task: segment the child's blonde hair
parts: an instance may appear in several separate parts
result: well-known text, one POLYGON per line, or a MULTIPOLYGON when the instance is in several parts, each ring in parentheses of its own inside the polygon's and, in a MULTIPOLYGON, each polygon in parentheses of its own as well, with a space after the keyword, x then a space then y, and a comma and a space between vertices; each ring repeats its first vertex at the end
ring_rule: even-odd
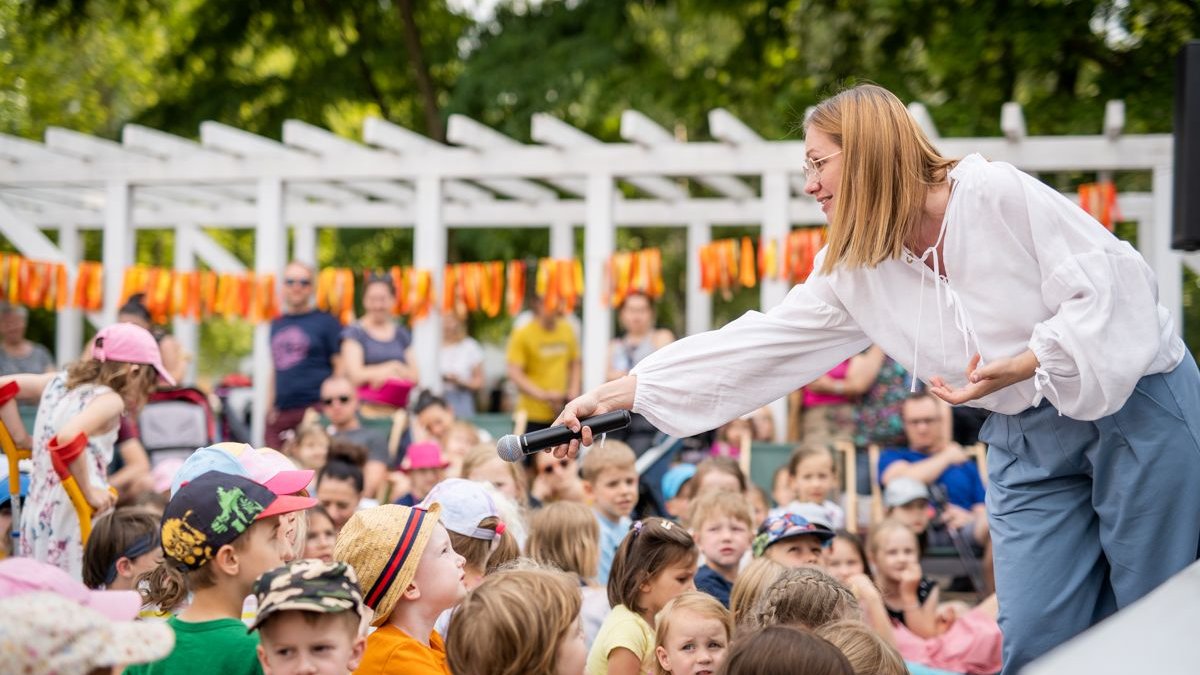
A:
POLYGON ((580 474, 583 481, 594 483, 605 470, 612 469, 636 471, 636 454, 630 446, 621 441, 607 440, 602 444, 598 443, 592 446, 583 457, 581 461, 580 474))
POLYGON ((668 567, 683 561, 695 562, 699 555, 692 537, 683 527, 671 521, 655 517, 635 522, 615 553, 610 570, 607 591, 610 606, 622 605, 638 614, 645 609, 640 605, 641 587, 668 567))
POLYGON ((884 534, 894 531, 902 531, 913 537, 916 541, 916 536, 909 527, 902 522, 894 518, 887 518, 871 528, 867 544, 867 550, 869 557, 872 562, 878 559, 878 551, 884 534))
POLYGON ((837 647, 846 657, 854 669, 856 675, 908 675, 909 671, 897 650, 861 621, 851 620, 841 620, 817 628, 814 633, 837 647))
POLYGON ((775 560, 765 557, 757 557, 740 572, 730 592, 730 607, 735 625, 740 627, 748 622, 750 615, 763 591, 776 581, 788 568, 775 560))
POLYGON ((739 484, 739 492, 744 493, 747 488, 747 482, 744 474, 736 461, 727 457, 710 457, 698 463, 696 472, 692 479, 695 484, 697 494, 702 488, 705 477, 712 473, 725 473, 735 478, 739 484))
MULTIPOLYGON (((467 567, 482 574, 490 574, 498 567, 519 557, 520 553, 519 547, 512 533, 504 527, 497 539, 491 540, 477 538, 447 530, 454 551, 465 558, 467 567)), ((477 527, 495 532, 500 528, 501 519, 494 516, 483 517, 477 527)))
MULTIPOLYGON (((670 600, 659 613, 656 620, 656 647, 665 647, 665 642, 670 633, 671 619, 685 613, 691 613, 707 619, 715 619, 724 626, 727 646, 732 638, 734 624, 731 612, 712 596, 706 593, 697 591, 688 591, 670 600)), ((656 659, 655 664, 657 675, 665 675, 670 672, 662 667, 660 660, 656 659)))
POLYGON ((560 501, 546 505, 532 514, 526 548, 526 555, 540 563, 555 566, 564 571, 572 573, 583 579, 592 579, 598 574, 599 550, 599 527, 596 517, 590 508, 578 502, 560 501))
POLYGON ((687 522, 692 531, 698 531, 707 521, 721 517, 728 517, 744 523, 749 529, 754 527, 753 518, 751 508, 746 497, 736 493, 721 491, 711 491, 700 496, 692 503, 687 522))
MULTIPOLYGON (((460 476, 466 479, 476 469, 490 461, 498 458, 495 445, 490 443, 481 443, 472 447, 463 458, 460 476)), ((503 462, 509 472, 514 483, 517 487, 517 499, 520 506, 524 507, 528 505, 528 492, 526 474, 520 467, 520 462, 503 462)))
POLYGON ((87 358, 68 365, 66 385, 67 389, 73 389, 84 384, 106 386, 119 395, 126 402, 127 412, 139 411, 158 382, 158 374, 153 366, 117 361, 101 361, 91 358, 87 358))
POLYGON ((799 465, 806 460, 812 458, 825 458, 829 459, 833 470, 833 475, 837 477, 837 469, 835 456, 830 448, 826 445, 810 443, 798 446, 793 451, 789 459, 787 466, 788 472, 793 478, 796 476, 799 465))
POLYGON ((775 625, 799 626, 813 631, 826 624, 845 619, 861 619, 860 607, 852 592, 830 575, 815 567, 803 566, 786 570, 763 592, 750 616, 750 625, 755 628, 764 628, 775 625))
POLYGON ((558 650, 563 641, 571 638, 570 631, 578 619, 582 601, 579 583, 566 573, 545 569, 504 569, 488 577, 464 599, 452 616, 446 638, 448 666, 455 675, 518 675, 553 672, 558 650))

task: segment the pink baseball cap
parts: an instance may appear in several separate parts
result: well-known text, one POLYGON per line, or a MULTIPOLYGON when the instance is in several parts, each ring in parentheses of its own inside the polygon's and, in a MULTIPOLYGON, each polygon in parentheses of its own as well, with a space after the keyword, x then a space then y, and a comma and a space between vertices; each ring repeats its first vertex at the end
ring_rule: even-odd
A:
POLYGON ((137 617, 142 603, 141 595, 135 591, 102 591, 90 589, 60 568, 28 558, 15 557, 0 561, 0 599, 41 591, 52 592, 93 610, 114 621, 131 621, 137 617))
POLYGON ((449 466, 449 462, 444 458, 440 445, 433 441, 425 441, 411 444, 407 449, 406 454, 399 467, 402 472, 424 469, 443 469, 449 466))
POLYGON ((234 442, 223 442, 209 446, 227 452, 238 460, 246 470, 250 479, 265 486, 277 495, 289 495, 306 490, 313 480, 315 472, 309 469, 297 469, 294 463, 283 454, 270 447, 255 448, 247 444, 234 442))
POLYGON ((158 343, 148 330, 129 323, 116 323, 101 329, 94 338, 92 346, 92 357, 101 362, 110 361, 150 365, 154 367, 160 378, 169 385, 173 386, 177 383, 164 368, 158 343))

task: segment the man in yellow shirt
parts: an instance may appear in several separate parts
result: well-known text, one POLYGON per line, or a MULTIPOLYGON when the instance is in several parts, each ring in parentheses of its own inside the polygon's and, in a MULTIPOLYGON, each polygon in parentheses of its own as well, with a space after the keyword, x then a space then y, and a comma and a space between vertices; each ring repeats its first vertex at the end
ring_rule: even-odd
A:
POLYGON ((539 300, 537 318, 512 333, 507 350, 508 376, 517 386, 520 393, 516 409, 525 411, 528 416, 527 430, 543 429, 550 425, 567 402, 580 394, 581 366, 578 339, 571 325, 563 318, 559 307, 547 307, 539 300))

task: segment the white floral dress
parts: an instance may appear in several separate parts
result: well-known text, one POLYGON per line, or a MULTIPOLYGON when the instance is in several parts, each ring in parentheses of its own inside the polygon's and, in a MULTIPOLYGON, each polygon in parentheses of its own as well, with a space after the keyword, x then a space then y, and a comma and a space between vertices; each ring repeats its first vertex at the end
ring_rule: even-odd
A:
MULTIPOLYGON (((66 373, 59 373, 46 387, 40 400, 33 433, 32 456, 33 468, 28 496, 21 514, 20 533, 20 554, 54 565, 81 579, 83 550, 78 516, 52 465, 49 450, 50 441, 61 427, 79 413, 95 398, 112 390, 106 386, 83 384, 69 391, 66 386, 66 373)), ((112 459, 118 428, 114 423, 112 430, 89 438, 86 454, 91 484, 106 489, 106 469, 112 459)))

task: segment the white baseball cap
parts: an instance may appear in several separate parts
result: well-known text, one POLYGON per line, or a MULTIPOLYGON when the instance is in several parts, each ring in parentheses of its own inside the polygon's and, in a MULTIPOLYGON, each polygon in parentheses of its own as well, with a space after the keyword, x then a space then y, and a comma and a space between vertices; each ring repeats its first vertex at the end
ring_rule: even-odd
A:
POLYGON ((927 486, 923 483, 912 478, 901 477, 892 479, 887 485, 884 494, 884 502, 887 508, 899 507, 918 499, 930 500, 930 494, 927 486))
POLYGON ((495 530, 479 527, 479 523, 484 519, 490 517, 501 518, 496 504, 484 483, 458 478, 452 478, 441 481, 430 491, 418 506, 425 509, 434 503, 441 504, 441 523, 451 532, 481 540, 494 541, 504 532, 505 526, 502 519, 495 530))

